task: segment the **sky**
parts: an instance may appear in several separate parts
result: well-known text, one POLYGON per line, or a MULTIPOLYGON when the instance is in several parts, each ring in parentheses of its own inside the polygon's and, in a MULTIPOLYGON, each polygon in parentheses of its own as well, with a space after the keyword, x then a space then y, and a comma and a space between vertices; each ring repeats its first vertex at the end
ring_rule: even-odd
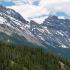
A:
POLYGON ((1 4, 7 7, 8 8, 14 9, 16 11, 22 15, 23 17, 24 18, 29 21, 29 20, 33 20, 39 23, 41 23, 50 15, 54 15, 59 16, 57 17, 61 19, 70 18, 70 0, 0 0, 0 4, 1 4))

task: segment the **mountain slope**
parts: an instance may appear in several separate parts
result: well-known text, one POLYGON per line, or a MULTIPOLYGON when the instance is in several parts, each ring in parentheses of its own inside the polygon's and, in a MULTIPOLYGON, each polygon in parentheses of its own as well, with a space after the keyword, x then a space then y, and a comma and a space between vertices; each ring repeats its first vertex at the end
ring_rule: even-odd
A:
POLYGON ((42 24, 36 24, 38 23, 31 21, 30 24, 31 24, 30 28, 31 26, 30 30, 33 34, 33 35, 37 37, 37 39, 41 40, 42 41, 46 44, 51 45, 55 48, 60 47, 65 48, 70 48, 70 30, 69 32, 70 28, 70 20, 68 19, 58 19, 58 17, 56 16, 51 16, 53 15, 50 16, 46 19, 45 20, 42 24), (57 47, 55 47, 55 46, 56 46, 57 47))
POLYGON ((20 36, 19 35, 14 33, 10 36, 7 35, 7 34, 0 32, 0 42, 5 43, 17 45, 23 45, 26 46, 24 45, 33 46, 38 46, 36 45, 35 45, 32 43, 26 40, 28 39, 24 38, 26 37, 20 36), (17 43, 18 43, 19 44, 17 44, 17 43))
POLYGON ((58 48, 59 46, 63 48, 70 48, 70 32, 69 33, 70 27, 70 20, 68 19, 59 19, 55 16, 50 16, 46 19, 45 20, 42 25, 45 26, 47 26, 47 28, 49 32, 48 35, 49 33, 50 38, 49 39, 52 44, 53 46, 54 44, 55 43, 59 43, 57 44, 58 48), (69 46, 67 46, 68 44, 69 46))
MULTIPOLYGON (((28 41, 34 44, 36 44, 42 46, 38 40, 38 38, 37 40, 29 30, 30 26, 28 21, 27 21, 18 13, 11 9, 7 8, 3 7, 5 6, 0 5, 0 30, 1 34, 2 32, 8 35, 9 36, 10 36, 14 33, 18 35, 20 36, 18 37, 22 36, 26 38, 27 40, 28 41)), ((13 43, 12 41, 11 43, 13 43)), ((2 38, 3 38, 3 37, 2 36, 2 38)), ((18 44, 18 43, 17 42, 17 44, 18 44)), ((22 44, 21 43, 21 45, 22 45, 22 44)))

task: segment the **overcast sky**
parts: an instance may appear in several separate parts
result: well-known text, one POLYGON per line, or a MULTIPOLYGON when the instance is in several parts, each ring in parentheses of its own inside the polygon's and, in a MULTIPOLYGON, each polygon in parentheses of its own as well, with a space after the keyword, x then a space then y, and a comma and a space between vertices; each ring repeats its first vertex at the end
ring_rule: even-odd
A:
POLYGON ((47 19, 47 16, 51 14, 56 15, 60 18, 69 18, 70 14, 70 0, 0 0, 0 3, 7 7, 11 8, 18 12, 27 20, 34 20, 39 23, 42 23, 43 22, 46 17, 47 19))

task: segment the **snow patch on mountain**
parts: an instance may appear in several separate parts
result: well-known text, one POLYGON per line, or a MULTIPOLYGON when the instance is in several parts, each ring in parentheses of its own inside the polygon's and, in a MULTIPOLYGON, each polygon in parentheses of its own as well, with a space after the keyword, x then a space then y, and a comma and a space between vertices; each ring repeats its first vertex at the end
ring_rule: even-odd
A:
POLYGON ((58 31, 57 32, 58 34, 62 36, 64 36, 64 34, 62 32, 58 31))
POLYGON ((0 24, 5 24, 6 20, 2 17, 0 17, 0 24))
POLYGON ((63 48, 69 48, 69 47, 63 44, 60 46, 63 48))

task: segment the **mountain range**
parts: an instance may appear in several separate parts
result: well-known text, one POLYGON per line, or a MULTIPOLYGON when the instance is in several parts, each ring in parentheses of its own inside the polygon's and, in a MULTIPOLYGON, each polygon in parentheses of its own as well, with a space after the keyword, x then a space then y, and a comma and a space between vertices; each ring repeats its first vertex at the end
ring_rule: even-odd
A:
POLYGON ((19 13, 12 9, 4 7, 3 5, 0 5, 0 42, 12 44, 19 45, 25 45, 37 47, 40 47, 46 50, 56 54, 63 57, 69 59, 70 61, 70 20, 68 19, 59 19, 57 16, 53 15, 47 16, 49 17, 45 19, 42 24, 38 24, 38 23, 32 20, 30 22, 24 19, 19 13))

